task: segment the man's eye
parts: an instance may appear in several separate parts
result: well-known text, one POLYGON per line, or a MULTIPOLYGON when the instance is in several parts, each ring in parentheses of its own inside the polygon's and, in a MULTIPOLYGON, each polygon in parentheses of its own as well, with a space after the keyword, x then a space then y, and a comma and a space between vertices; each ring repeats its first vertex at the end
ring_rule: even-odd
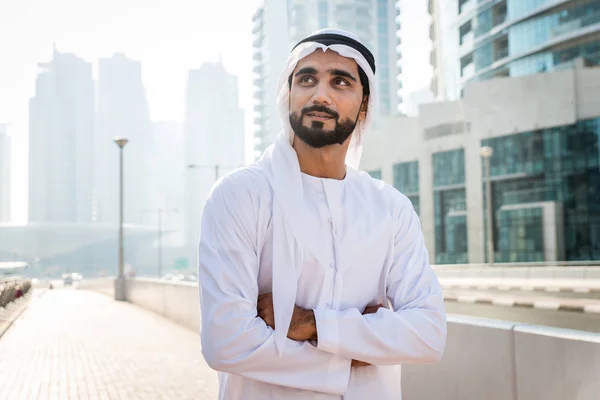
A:
POLYGON ((314 82, 314 81, 313 77, 309 76, 304 76, 300 78, 299 82, 302 83, 310 83, 314 82))
POLYGON ((347 86, 350 84, 345 79, 341 78, 336 78, 334 81, 335 84, 338 85, 347 86))

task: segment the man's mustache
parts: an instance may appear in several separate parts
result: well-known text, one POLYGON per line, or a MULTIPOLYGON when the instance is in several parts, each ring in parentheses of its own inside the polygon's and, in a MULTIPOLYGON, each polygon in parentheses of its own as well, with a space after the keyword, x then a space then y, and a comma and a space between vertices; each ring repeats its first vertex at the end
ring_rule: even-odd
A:
POLYGON ((339 114, 333 110, 332 110, 325 106, 321 105, 313 105, 302 110, 302 117, 311 112, 320 112, 325 113, 329 115, 333 118, 337 120, 339 118, 339 114))

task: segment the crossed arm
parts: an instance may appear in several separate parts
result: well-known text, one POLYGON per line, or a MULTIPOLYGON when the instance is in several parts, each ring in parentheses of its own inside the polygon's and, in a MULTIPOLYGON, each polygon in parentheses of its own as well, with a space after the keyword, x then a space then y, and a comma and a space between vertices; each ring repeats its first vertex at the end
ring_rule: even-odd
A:
POLYGON ((429 265, 416 215, 411 216, 406 225, 397 235, 397 248, 404 249, 395 255, 394 265, 389 274, 387 289, 394 311, 378 306, 369 307, 362 312, 357 309, 341 310, 317 309, 309 311, 296 306, 288 332, 288 341, 284 354, 280 357, 275 349, 272 298, 270 294, 258 295, 258 258, 256 248, 256 227, 261 208, 267 206, 243 191, 217 187, 207 201, 203 215, 201 239, 199 251, 199 281, 202 322, 202 350, 207 363, 214 369, 277 385, 340 395, 346 392, 352 366, 434 362, 440 358, 444 346, 446 329, 441 290, 429 265), (312 345, 308 340, 317 340, 317 347, 312 345))
MULTIPOLYGON (((315 315, 313 309, 304 309, 296 305, 294 310, 288 331, 288 338, 297 341, 318 341, 318 336, 315 315)), ((275 330, 274 315, 274 311, 272 293, 265 293, 258 296, 257 306, 258 316, 264 321, 266 325, 275 330)), ((363 315, 376 313, 379 308, 383 307, 382 303, 377 305, 366 307, 362 314, 363 315)), ((360 367, 373 365, 369 363, 353 359, 351 363, 352 367, 360 367)))

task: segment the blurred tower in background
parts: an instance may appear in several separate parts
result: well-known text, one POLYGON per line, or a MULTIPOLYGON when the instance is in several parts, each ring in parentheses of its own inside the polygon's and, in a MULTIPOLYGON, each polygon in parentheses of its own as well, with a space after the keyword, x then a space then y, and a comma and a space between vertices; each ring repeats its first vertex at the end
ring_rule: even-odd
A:
POLYGON ((244 128, 244 110, 239 106, 238 83, 237 77, 227 72, 221 62, 201 64, 200 68, 189 71, 186 94, 184 130, 185 160, 185 218, 186 244, 190 250, 189 263, 194 264, 200 232, 201 215, 205 199, 217 178, 244 164, 245 159, 244 128))
POLYGON ((312 32, 324 28, 335 28, 347 30, 356 34, 375 55, 379 85, 379 101, 378 108, 380 115, 394 115, 398 113, 398 106, 402 101, 398 93, 402 86, 399 78, 401 73, 400 63, 401 55, 399 50, 400 42, 399 35, 400 25, 399 21, 400 9, 394 0, 358 0, 351 3, 341 0, 265 0, 253 16, 254 103, 255 149, 255 157, 259 157, 267 146, 273 142, 281 127, 280 121, 276 106, 276 89, 277 81, 289 53, 293 45, 312 32))
POLYGON ((8 125, 0 123, 0 222, 6 222, 11 220, 11 158, 11 139, 8 135, 8 125))
POLYGON ((118 152, 112 140, 117 136, 129 138, 129 142, 124 151, 124 193, 125 199, 124 218, 126 223, 143 224, 141 223, 155 224, 155 215, 143 211, 157 204, 152 188, 152 176, 150 166, 153 158, 152 127, 145 90, 142 81, 142 66, 140 61, 131 60, 122 54, 115 54, 112 58, 99 59, 98 72, 98 87, 96 123, 96 133, 94 143, 95 206, 94 221, 104 223, 117 223, 119 217, 118 200, 118 152))
POLYGON ((72 54, 62 53, 54 50, 53 59, 49 62, 40 64, 41 71, 37 77, 35 95, 30 101, 29 119, 29 220, 33 222, 64 222, 83 223, 92 221, 93 155, 94 111, 94 88, 92 76, 92 65, 72 54))

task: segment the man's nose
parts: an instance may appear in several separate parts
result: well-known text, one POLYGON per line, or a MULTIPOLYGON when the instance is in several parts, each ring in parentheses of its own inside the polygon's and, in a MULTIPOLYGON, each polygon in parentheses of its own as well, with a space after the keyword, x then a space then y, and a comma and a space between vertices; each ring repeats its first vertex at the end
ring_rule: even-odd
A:
POLYGON ((324 82, 319 82, 315 89, 315 92, 312 99, 314 104, 331 105, 332 101, 331 100, 331 95, 329 86, 324 82))

